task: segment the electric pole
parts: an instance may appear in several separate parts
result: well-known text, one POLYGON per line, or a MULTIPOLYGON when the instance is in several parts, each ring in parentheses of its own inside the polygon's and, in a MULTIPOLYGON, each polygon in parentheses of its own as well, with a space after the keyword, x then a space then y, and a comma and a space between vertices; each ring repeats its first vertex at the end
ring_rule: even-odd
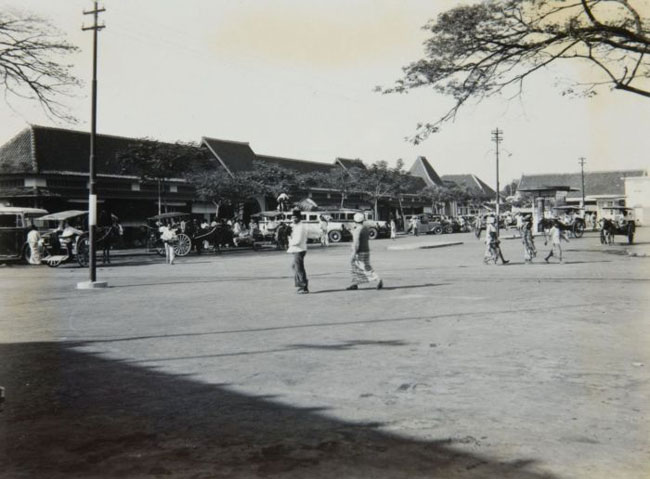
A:
POLYGON ((94 162, 95 156, 96 124, 97 96, 97 49, 98 31, 106 27, 98 24, 98 14, 106 10, 98 7, 98 2, 94 0, 94 6, 93 10, 83 12, 84 15, 93 15, 93 25, 88 27, 82 26, 82 31, 93 30, 93 65, 92 88, 91 115, 90 155, 89 160, 89 232, 89 263, 90 279, 89 283, 84 283, 85 287, 78 283, 78 287, 84 288, 105 287, 107 283, 96 283, 96 266, 95 243, 97 216, 97 197, 95 189, 96 179, 95 166, 94 162))
POLYGON ((502 138, 503 131, 498 128, 492 131, 492 141, 494 141, 496 145, 496 220, 497 238, 499 237, 500 215, 500 204, 499 181, 499 143, 503 141, 503 136, 502 138))
POLYGON ((586 208, 585 199, 585 193, 584 172, 584 163, 586 162, 586 158, 580 156, 579 160, 581 167, 581 171, 582 191, 582 208, 584 209, 586 208))

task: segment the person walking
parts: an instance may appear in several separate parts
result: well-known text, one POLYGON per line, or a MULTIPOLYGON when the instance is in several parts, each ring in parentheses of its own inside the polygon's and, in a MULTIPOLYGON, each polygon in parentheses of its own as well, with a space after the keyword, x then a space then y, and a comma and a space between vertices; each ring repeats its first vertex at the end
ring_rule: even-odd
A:
POLYGON ((325 247, 329 246, 328 229, 328 222, 327 218, 323 215, 320 215, 320 220, 319 224, 320 230, 320 240, 321 246, 325 246, 325 247))
POLYGON ((363 223, 365 218, 363 213, 356 213, 354 216, 355 227, 352 233, 353 237, 351 263, 352 284, 345 289, 350 290, 359 290, 359 284, 377 281, 376 289, 383 289, 383 281, 376 273, 370 264, 369 236, 369 232, 367 228, 363 223))
POLYGON ((29 232, 27 236, 27 242, 29 246, 30 252, 29 260, 29 264, 36 265, 41 264, 41 247, 42 241, 41 236, 36 226, 32 224, 30 228, 29 232))
POLYGON ((174 264, 175 257, 175 253, 174 246, 177 240, 176 233, 172 227, 163 224, 160 226, 159 231, 161 234, 161 239, 164 244, 166 259, 166 263, 170 265, 174 264))
POLYGON ((561 230, 561 226, 559 220, 555 220, 550 230, 549 234, 551 241, 551 248, 548 254, 545 258, 545 261, 548 263, 551 257, 555 256, 555 252, 557 252, 557 256, 560 263, 563 263, 561 243, 561 239, 569 243, 569 239, 567 238, 565 233, 561 230))
POLYGON ((497 235, 497 230, 495 226, 495 216, 489 216, 486 220, 486 248, 484 256, 484 261, 486 265, 491 261, 496 265, 499 258, 504 265, 509 263, 509 260, 504 259, 500 246, 500 242, 497 235))
POLYGON ((396 238, 397 226, 394 218, 391 217, 390 222, 390 238, 393 240, 397 239, 396 238))
POLYGON ((521 233, 522 241, 524 248, 524 257, 525 263, 532 263, 532 259, 536 257, 536 250, 532 233, 532 217, 528 216, 522 219, 521 233))
POLYGON ((309 293, 308 286, 308 280, 304 264, 304 260, 307 250, 307 230, 301 219, 301 211, 296 209, 292 213, 292 230, 288 241, 288 245, 287 253, 292 254, 293 256, 292 268, 294 272, 294 281, 298 294, 305 294, 309 293))

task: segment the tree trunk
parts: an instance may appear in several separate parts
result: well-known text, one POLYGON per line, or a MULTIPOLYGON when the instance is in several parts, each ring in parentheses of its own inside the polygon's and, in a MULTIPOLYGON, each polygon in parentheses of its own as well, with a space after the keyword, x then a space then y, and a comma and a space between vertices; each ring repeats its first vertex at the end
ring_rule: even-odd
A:
POLYGON ((212 201, 216 208, 215 211, 216 211, 215 215, 215 221, 217 221, 219 217, 220 208, 221 204, 221 202, 218 202, 212 201))

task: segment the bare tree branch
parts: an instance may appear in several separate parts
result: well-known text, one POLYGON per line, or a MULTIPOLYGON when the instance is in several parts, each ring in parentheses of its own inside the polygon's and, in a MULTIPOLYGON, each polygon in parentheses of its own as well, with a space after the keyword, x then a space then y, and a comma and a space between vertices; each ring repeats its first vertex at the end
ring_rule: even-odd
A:
POLYGON ((9 12, 0 12, 0 85, 5 91, 5 101, 9 101, 9 96, 38 101, 49 116, 72 122, 76 121, 67 109, 57 98, 71 95, 73 90, 81 82, 71 74, 71 66, 61 63, 53 58, 73 54, 78 48, 62 40, 59 32, 43 20, 32 16, 21 17, 9 12))
POLYGON ((411 141, 418 143, 440 128, 443 123, 454 119, 462 106, 470 100, 480 101, 515 86, 522 92, 524 80, 541 69, 560 60, 587 61, 599 66, 592 81, 575 83, 576 88, 588 96, 605 86, 646 97, 650 96, 650 63, 647 59, 650 52, 649 20, 646 12, 634 6, 639 0, 486 0, 477 4, 453 8, 443 13, 434 21, 429 21, 424 27, 431 35, 424 43, 425 54, 423 58, 404 67, 404 76, 392 88, 377 88, 384 93, 405 93, 417 88, 427 87, 454 99, 454 105, 435 121, 419 124, 411 141), (605 74, 605 80, 597 73, 600 69, 605 74))

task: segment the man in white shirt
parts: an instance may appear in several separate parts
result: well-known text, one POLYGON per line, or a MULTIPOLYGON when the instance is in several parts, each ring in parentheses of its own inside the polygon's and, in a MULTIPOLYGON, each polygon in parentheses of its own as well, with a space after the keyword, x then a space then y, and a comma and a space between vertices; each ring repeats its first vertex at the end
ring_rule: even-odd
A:
POLYGON ((297 294, 305 294, 309 293, 307 276, 304 265, 304 260, 307 250, 307 230, 305 226, 301 221, 301 210, 293 210, 292 215, 292 231, 288 242, 289 246, 286 253, 293 254, 293 259, 292 268, 294 272, 295 285, 298 289, 297 294))

